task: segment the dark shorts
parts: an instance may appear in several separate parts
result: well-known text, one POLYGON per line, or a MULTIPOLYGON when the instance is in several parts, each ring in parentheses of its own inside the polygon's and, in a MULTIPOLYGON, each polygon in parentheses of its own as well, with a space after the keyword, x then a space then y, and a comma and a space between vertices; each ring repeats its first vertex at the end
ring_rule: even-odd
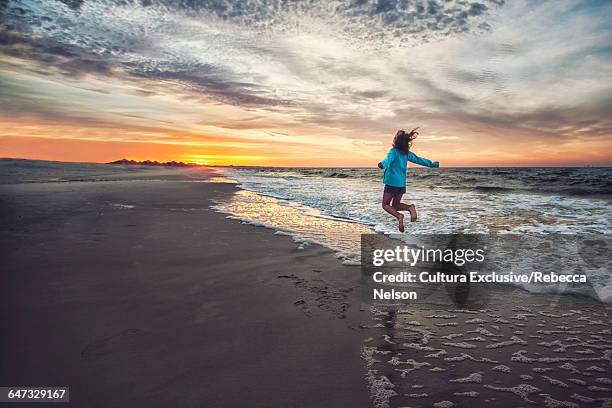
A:
POLYGON ((398 187, 387 185, 385 183, 384 189, 384 193, 395 194, 393 195, 404 194, 406 191, 406 187, 398 187))

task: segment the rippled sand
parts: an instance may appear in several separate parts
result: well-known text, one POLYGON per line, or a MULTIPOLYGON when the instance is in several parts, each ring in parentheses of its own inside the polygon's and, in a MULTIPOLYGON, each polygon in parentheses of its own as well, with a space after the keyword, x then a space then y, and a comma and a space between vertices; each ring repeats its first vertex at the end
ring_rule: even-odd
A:
POLYGON ((423 406, 446 407, 474 405, 504 407, 539 406, 551 407, 612 406, 612 320, 604 306, 588 299, 568 296, 558 297, 532 295, 505 286, 492 289, 489 303, 482 308, 455 308, 444 304, 442 297, 425 305, 417 305, 397 311, 373 311, 376 323, 365 328, 371 334, 363 343, 362 354, 368 369, 367 377, 375 407, 418 407, 423 406))

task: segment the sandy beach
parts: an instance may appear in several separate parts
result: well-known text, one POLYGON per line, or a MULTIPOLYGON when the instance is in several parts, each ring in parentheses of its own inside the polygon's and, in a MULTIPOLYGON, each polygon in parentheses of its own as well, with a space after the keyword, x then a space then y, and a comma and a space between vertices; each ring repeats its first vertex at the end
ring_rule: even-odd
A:
POLYGON ((426 302, 398 311, 376 313, 374 319, 378 321, 372 329, 374 334, 365 341, 363 353, 368 363, 373 400, 381 406, 414 407, 490 406, 517 407, 527 406, 568 407, 590 406, 607 407, 611 403, 612 347, 611 319, 605 307, 587 297, 536 295, 508 286, 485 286, 469 288, 473 292, 478 292, 475 303, 456 309, 449 301, 449 294, 459 288, 444 284, 434 291, 426 302))
MULTIPOLYGON (((138 175, 139 180, 8 184, 0 186, 3 260, 0 355, 0 384, 50 384, 70 386, 72 406, 109 407, 296 406, 367 406, 369 399, 363 376, 365 367, 359 353, 363 334, 357 329, 364 314, 358 308, 359 269, 341 266, 329 251, 316 246, 301 252, 290 238, 276 235, 271 230, 244 225, 210 209, 212 201, 233 194, 234 185, 197 182, 164 181, 154 182, 144 179, 160 177, 156 169, 138 175)), ((182 178, 205 177, 201 170, 195 175, 175 170, 182 178)))
POLYGON ((609 313, 603 305, 587 297, 535 295, 510 286, 473 287, 474 300, 456 308, 448 301, 454 286, 441 286, 426 301, 396 312, 371 310, 360 298, 360 267, 342 265, 330 250, 313 244, 301 250, 290 237, 274 234, 273 230, 244 224, 210 208, 238 191, 236 185, 210 182, 215 174, 203 169, 175 170, 146 169, 127 173, 118 168, 110 174, 80 174, 75 182, 68 171, 58 180, 40 182, 33 176, 0 186, 3 261, 0 354, 0 383, 10 385, 41 384, 70 386, 71 406, 104 407, 193 407, 212 406, 235 407, 364 407, 541 406, 554 407, 609 406, 612 386, 612 336, 609 313))

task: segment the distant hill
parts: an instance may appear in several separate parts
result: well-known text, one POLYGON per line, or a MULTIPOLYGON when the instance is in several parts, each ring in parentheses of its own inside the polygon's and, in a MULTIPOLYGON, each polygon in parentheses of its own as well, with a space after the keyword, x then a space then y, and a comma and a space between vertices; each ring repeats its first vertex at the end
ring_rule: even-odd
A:
POLYGON ((118 165, 128 165, 151 166, 156 166, 179 167, 206 167, 203 165, 192 163, 187 163, 174 161, 166 162, 150 161, 152 160, 138 161, 125 159, 122 159, 111 162, 105 164, 118 165))

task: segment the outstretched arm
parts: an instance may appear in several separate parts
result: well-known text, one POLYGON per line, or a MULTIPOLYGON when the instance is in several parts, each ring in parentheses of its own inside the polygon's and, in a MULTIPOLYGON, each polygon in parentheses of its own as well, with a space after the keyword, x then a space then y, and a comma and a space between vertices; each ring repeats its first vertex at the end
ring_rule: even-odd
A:
POLYGON ((439 167, 439 162, 430 160, 425 158, 422 158, 410 151, 408 154, 408 161, 419 165, 428 167, 433 168, 435 168, 439 167))
POLYGON ((390 149, 385 159, 382 161, 378 163, 378 167, 382 169, 387 169, 390 165, 394 159, 394 154, 395 156, 394 149, 390 149))

